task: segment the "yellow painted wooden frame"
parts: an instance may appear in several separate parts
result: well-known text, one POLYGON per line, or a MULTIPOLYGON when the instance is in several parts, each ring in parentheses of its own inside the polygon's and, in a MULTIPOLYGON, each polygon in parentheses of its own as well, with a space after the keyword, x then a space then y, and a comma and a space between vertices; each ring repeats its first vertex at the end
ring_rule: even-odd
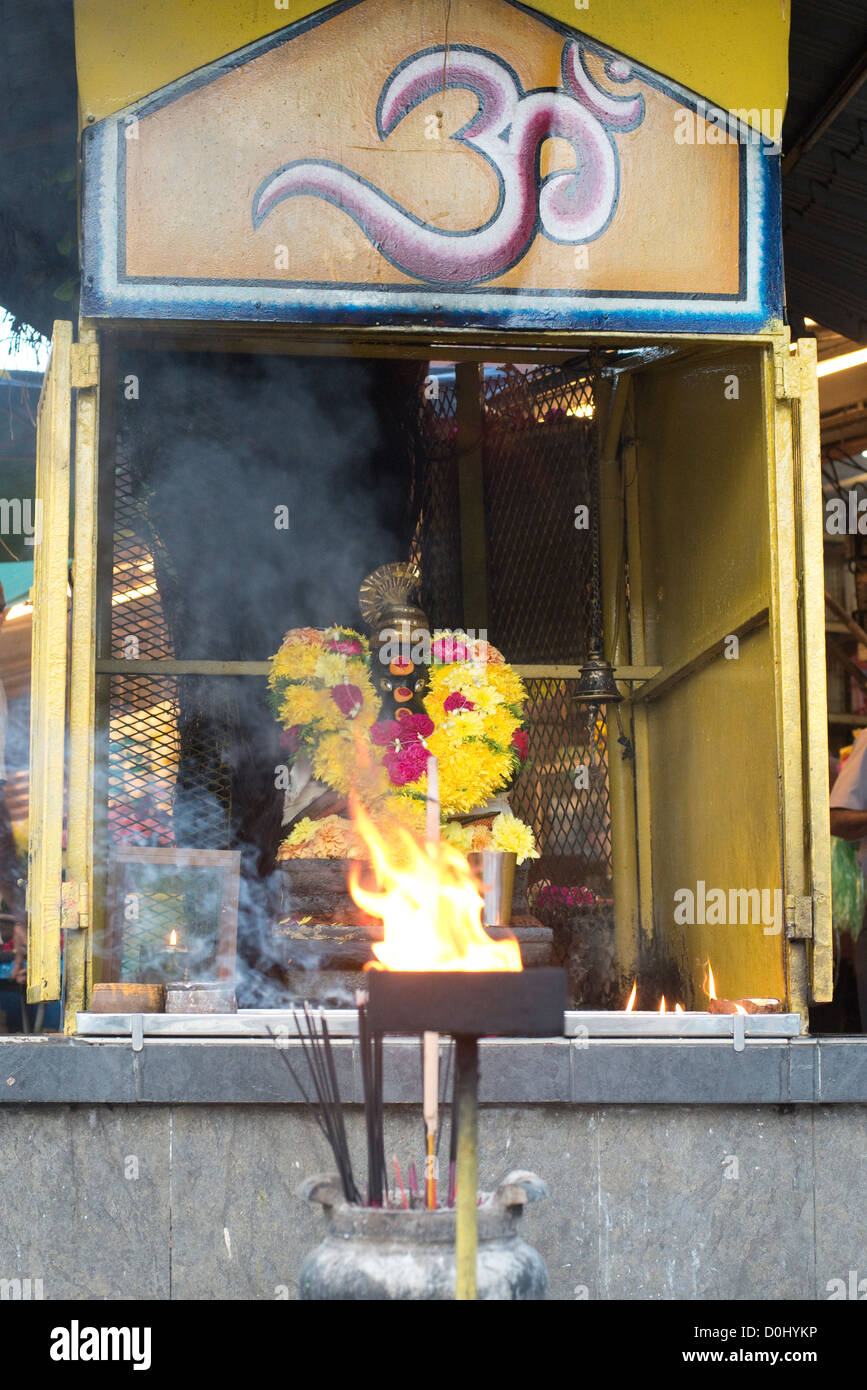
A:
POLYGON ((28 882, 27 898, 28 928, 27 998, 29 1003, 57 999, 60 994, 61 889, 63 868, 64 763, 67 663, 67 573, 70 485, 70 356, 73 325, 62 321, 54 323, 50 358, 40 394, 37 417, 36 504, 37 528, 34 565, 31 683, 28 882))

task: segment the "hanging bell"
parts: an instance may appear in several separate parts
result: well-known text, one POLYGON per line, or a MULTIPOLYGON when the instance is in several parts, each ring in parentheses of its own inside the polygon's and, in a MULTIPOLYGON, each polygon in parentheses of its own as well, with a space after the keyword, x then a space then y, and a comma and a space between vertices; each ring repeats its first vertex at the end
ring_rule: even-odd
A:
POLYGON ((594 648, 589 653, 586 661, 582 664, 575 688, 572 693, 572 699, 581 704, 603 706, 609 703, 620 703, 623 697, 617 686, 614 676, 613 668, 598 649, 594 648))

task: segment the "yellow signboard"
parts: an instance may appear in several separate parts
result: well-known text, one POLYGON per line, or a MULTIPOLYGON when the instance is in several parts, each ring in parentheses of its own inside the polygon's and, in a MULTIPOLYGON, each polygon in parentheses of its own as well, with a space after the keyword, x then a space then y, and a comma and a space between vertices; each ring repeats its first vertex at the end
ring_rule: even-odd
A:
POLYGON ((259 319, 314 323, 757 332, 780 315, 778 151, 753 129, 621 54, 508 0, 481 0, 455 7, 444 44, 439 12, 424 0, 364 0, 329 8, 184 79, 85 132, 84 312, 91 316, 259 319))

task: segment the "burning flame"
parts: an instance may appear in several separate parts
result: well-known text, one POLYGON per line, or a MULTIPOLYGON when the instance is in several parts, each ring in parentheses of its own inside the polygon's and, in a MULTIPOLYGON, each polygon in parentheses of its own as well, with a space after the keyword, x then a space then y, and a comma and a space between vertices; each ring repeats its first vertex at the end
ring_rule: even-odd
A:
POLYGON ((736 1002, 734 1006, 737 1013, 743 1015, 747 1015, 748 1011, 736 1002))
POLYGON ((629 1012, 634 1010, 637 996, 637 979, 634 983, 627 1002, 624 1011, 629 1012))
POLYGON ((683 1007, 680 1003, 676 1003, 674 1012, 677 1013, 683 1014, 685 1011, 683 1007))
POLYGON ((483 899, 464 855, 443 841, 421 845, 400 825, 389 836, 389 845, 358 802, 351 807, 355 825, 369 853, 375 884, 371 890, 360 886, 360 869, 354 864, 349 875, 349 893, 358 907, 384 924, 384 941, 371 947, 381 968, 402 971, 517 971, 522 969, 519 945, 514 938, 492 941, 481 922, 483 899))
POLYGON ((168 941, 169 946, 177 946, 177 931, 173 929, 170 933, 168 941))
POLYGON ((666 1014, 666 1002, 664 994, 661 998, 661 1000, 658 1012, 661 1014, 666 1014))
POLYGON ((708 973, 706 989, 709 999, 716 1000, 717 996, 716 988, 713 974, 709 960, 708 961, 708 973))

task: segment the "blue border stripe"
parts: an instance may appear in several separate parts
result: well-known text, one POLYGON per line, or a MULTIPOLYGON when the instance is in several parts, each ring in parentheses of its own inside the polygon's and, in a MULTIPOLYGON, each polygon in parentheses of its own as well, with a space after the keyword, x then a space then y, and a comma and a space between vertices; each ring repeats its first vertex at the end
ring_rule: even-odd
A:
MULTIPOLYGON (((758 142, 750 131, 740 145, 740 292, 734 296, 504 289, 489 285, 463 287, 399 284, 375 287, 355 284, 137 279, 125 275, 125 127, 132 117, 141 118, 279 45, 363 0, 345 0, 192 74, 129 108, 87 129, 84 134, 82 313, 92 318, 292 323, 328 327, 376 326, 436 330, 447 328, 545 331, 739 333, 760 332, 782 317, 783 293, 781 234, 780 158, 758 142)), ((629 59, 636 77, 692 110, 698 109, 699 98, 629 59)), ((584 48, 608 59, 619 54, 537 13, 537 20, 581 41, 584 48)), ((718 109, 704 103, 702 110, 711 115, 718 109)))

